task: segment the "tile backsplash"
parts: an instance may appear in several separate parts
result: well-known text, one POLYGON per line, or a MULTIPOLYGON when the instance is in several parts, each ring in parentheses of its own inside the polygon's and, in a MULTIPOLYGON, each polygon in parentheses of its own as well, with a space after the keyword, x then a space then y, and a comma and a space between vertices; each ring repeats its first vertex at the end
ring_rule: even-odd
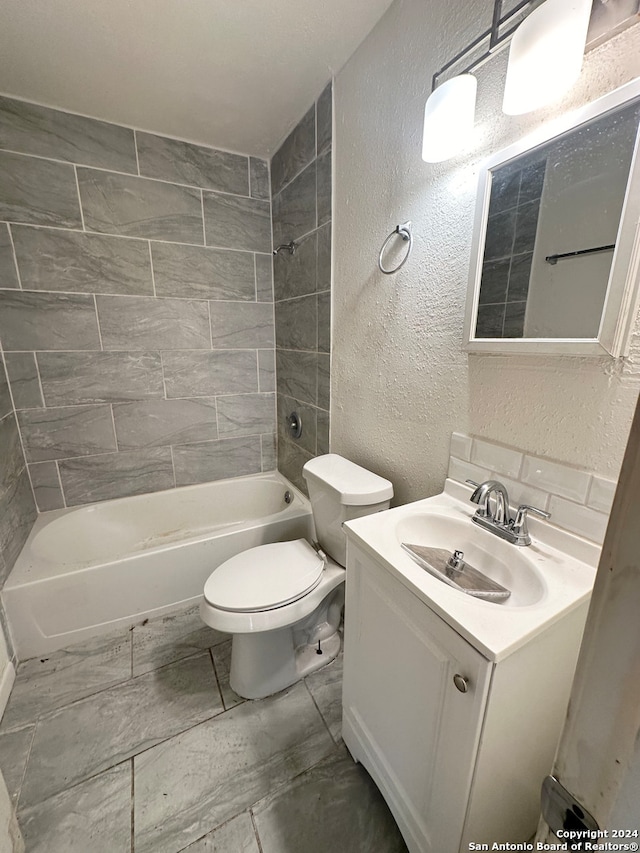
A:
POLYGON ((275 331, 271 252, 271 212, 269 164, 256 158, 218 150, 0 97, 0 338, 17 427, 38 507, 40 511, 275 468, 275 331))
POLYGON ((469 479, 479 482, 489 479, 499 479, 507 488, 513 508, 525 503, 552 513, 549 523, 565 530, 602 545, 617 483, 594 473, 555 461, 531 455, 516 449, 459 433, 452 433, 448 477, 462 483, 469 479))

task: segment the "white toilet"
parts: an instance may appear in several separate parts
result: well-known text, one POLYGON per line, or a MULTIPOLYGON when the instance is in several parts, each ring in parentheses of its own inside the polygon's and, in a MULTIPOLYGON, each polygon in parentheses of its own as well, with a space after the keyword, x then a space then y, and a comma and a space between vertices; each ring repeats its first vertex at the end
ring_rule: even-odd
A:
POLYGON ((210 627, 233 634, 230 679, 231 688, 240 696, 250 699, 262 698, 281 690, 333 660, 340 650, 339 626, 344 599, 346 540, 342 527, 343 522, 386 509, 394 492, 390 482, 334 453, 310 459, 302 470, 307 483, 319 548, 302 539, 251 548, 222 563, 207 580, 200 609, 201 618, 210 627))

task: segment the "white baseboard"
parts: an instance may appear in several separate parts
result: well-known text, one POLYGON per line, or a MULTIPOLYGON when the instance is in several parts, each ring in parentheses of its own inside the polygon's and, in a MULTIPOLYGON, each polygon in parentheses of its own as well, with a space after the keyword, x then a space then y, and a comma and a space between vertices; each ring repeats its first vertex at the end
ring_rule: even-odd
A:
POLYGON ((10 694, 15 680, 15 669, 13 664, 8 660, 0 677, 0 719, 1 719, 9 699, 10 694))

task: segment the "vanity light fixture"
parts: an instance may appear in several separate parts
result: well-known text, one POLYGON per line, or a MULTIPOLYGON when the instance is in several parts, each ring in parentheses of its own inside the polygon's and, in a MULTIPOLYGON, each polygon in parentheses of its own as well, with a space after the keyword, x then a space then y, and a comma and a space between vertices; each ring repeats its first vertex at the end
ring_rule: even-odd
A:
POLYGON ((454 77, 444 82, 433 91, 426 102, 424 118, 422 158, 425 162, 434 163, 441 162, 459 153, 468 142, 474 123, 477 81, 473 75, 466 73, 454 77))
POLYGON ((509 115, 520 115, 539 108, 559 98, 578 78, 582 64, 593 0, 547 0, 542 5, 532 11, 517 29, 511 40, 503 104, 503 112, 509 115))

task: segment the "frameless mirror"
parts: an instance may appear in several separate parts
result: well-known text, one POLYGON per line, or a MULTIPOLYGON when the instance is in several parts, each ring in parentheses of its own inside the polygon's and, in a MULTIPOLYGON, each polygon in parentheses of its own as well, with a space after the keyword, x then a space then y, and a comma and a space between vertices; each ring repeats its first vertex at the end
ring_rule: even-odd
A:
POLYGON ((640 173, 637 162, 638 132, 640 121, 640 81, 634 81, 554 125, 490 158, 481 169, 467 305, 465 336, 468 350, 624 355, 637 300, 639 255, 640 173))

